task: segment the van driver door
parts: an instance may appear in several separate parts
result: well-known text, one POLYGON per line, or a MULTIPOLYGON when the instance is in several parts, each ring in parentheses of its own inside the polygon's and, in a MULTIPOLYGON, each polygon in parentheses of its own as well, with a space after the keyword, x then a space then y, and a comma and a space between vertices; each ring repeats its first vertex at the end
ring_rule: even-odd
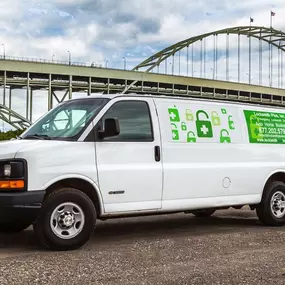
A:
POLYGON ((99 185, 103 198, 105 213, 156 210, 161 208, 162 194, 162 171, 161 150, 160 130, 156 111, 154 103, 151 98, 127 98, 123 97, 112 100, 110 106, 96 126, 95 131, 103 126, 105 118, 117 118, 119 123, 120 133, 116 136, 100 139, 96 139, 96 153, 99 185))

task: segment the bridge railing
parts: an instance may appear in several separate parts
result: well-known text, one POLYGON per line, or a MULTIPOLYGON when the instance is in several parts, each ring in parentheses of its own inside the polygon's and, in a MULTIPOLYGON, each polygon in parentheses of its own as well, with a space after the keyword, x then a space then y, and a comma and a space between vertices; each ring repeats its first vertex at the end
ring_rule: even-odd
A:
POLYGON ((77 66, 92 67, 103 68, 103 64, 101 63, 99 63, 99 64, 95 62, 89 63, 84 62, 70 61, 50 60, 39 58, 18 57, 12 56, 6 56, 0 55, 0 60, 7 60, 16 61, 31 62, 44 63, 55 64, 68 65, 77 66))

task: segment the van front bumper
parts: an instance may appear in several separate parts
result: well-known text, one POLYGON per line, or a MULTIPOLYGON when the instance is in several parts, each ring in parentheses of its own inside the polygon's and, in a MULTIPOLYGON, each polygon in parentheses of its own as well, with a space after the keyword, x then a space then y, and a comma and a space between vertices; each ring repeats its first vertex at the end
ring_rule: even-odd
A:
POLYGON ((16 221, 25 221, 29 220, 34 221, 37 217, 39 211, 41 207, 43 199, 44 199, 45 191, 28 191, 24 192, 15 192, 7 193, 9 192, 0 193, 0 224, 6 222, 4 223, 16 221))

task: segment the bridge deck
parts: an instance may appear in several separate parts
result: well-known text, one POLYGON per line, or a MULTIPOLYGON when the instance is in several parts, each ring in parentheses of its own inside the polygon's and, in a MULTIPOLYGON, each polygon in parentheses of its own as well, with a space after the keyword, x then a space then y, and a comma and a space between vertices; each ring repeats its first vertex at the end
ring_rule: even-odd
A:
MULTIPOLYGON (((67 98, 72 98, 72 92, 85 92, 89 95, 96 92, 116 93, 120 92, 133 93, 187 96, 211 98, 247 102, 260 103, 285 106, 285 89, 272 88, 263 86, 258 86, 241 83, 230 82, 171 75, 140 72, 134 71, 70 65, 10 60, 1 60, 0 62, 0 85, 4 86, 3 106, 8 102, 6 88, 10 86, 10 91, 9 98, 11 98, 11 90, 19 88, 26 88, 26 119, 32 120, 33 90, 45 89, 48 90, 48 109, 52 108, 55 98, 58 102, 67 98), (58 90, 65 90, 66 94, 63 99, 59 100, 55 93, 58 90)), ((8 108, 12 107, 10 99, 8 108)))
MULTIPOLYGON (((69 81, 69 77, 72 76, 72 83, 76 85, 77 83, 89 85, 89 78, 91 78, 93 83, 102 83, 107 84, 109 79, 115 84, 124 84, 127 82, 135 80, 153 85, 147 87, 157 87, 157 83, 160 83, 161 87, 165 84, 167 85, 188 86, 209 88, 226 90, 241 91, 251 93, 266 94, 284 96, 285 94, 285 89, 272 88, 263 86, 252 85, 241 83, 230 82, 180 76, 140 72, 126 70, 79 66, 66 65, 62 64, 43 63, 7 60, 0 60, 0 66, 1 78, 3 82, 4 71, 6 71, 10 78, 17 77, 25 79, 27 78, 27 73, 30 73, 30 78, 40 82, 34 83, 40 87, 44 85, 44 81, 48 81, 48 75, 52 73, 52 81, 69 81)), ((10 81, 17 86, 17 82, 10 81)))

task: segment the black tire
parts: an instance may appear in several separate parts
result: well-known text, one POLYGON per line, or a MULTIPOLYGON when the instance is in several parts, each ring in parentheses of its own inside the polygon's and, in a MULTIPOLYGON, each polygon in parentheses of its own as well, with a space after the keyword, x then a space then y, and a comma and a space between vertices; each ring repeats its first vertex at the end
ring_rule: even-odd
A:
POLYGON ((196 210, 192 211, 192 214, 199 218, 204 218, 212 216, 215 212, 217 210, 211 209, 203 209, 199 210, 196 210))
POLYGON ((29 227, 32 223, 32 221, 14 221, 16 222, 4 223, 0 223, 0 233, 18 233, 23 231, 29 227))
POLYGON ((271 183, 264 189, 264 191, 261 203, 256 207, 256 212, 259 219, 264 225, 271 226, 281 226, 285 225, 285 214, 281 217, 279 218, 274 215, 274 212, 271 206, 271 200, 276 193, 279 192, 283 193, 285 196, 285 183, 280 181, 275 181, 271 183))
POLYGON ((81 247, 88 242, 94 232, 96 220, 96 210, 94 205, 90 198, 84 193, 76 189, 68 188, 64 188, 56 191, 51 194, 47 197, 45 199, 38 217, 34 225, 34 230, 39 240, 43 246, 49 249, 54 250, 72 250, 77 249, 81 247), (83 224, 82 230, 75 236, 69 239, 61 238, 54 233, 51 226, 50 221, 53 212, 57 207, 64 203, 71 203, 75 204, 80 207, 84 215, 85 222, 83 224))

